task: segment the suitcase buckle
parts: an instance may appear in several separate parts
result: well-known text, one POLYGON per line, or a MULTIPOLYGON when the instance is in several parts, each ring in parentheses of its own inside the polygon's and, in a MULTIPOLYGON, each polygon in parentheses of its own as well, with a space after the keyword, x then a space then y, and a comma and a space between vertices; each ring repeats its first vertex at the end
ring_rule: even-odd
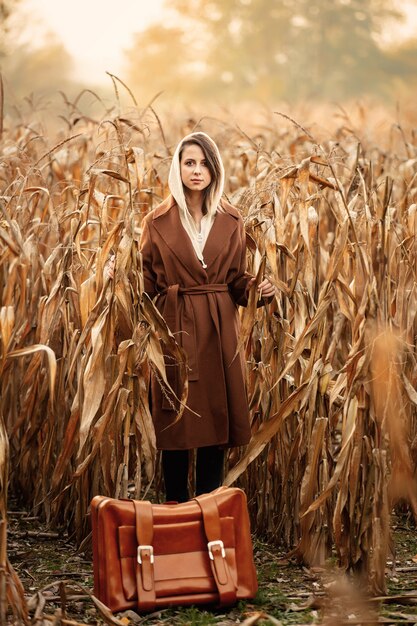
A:
POLYGON ((220 547, 221 551, 221 555, 224 559, 226 555, 224 547, 224 544, 222 540, 216 540, 208 542, 207 546, 209 554, 210 559, 214 561, 214 556, 212 552, 212 548, 216 546, 220 547))
POLYGON ((137 549, 137 560, 139 564, 142 564, 142 560, 141 551, 144 550, 148 550, 150 553, 150 563, 152 564, 154 563, 154 559, 153 546, 149 545, 139 545, 137 549))

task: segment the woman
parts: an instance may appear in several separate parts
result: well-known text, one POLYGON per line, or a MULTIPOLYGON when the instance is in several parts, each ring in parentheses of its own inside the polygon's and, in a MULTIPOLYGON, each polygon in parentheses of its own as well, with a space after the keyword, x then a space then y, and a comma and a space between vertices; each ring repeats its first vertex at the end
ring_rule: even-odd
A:
MULTIPOLYGON (((155 426, 157 447, 162 450, 162 464, 167 500, 182 502, 188 499, 189 450, 196 447, 196 495, 210 491, 221 485, 225 447, 246 445, 251 437, 244 374, 244 365, 241 355, 236 356, 239 328, 237 305, 246 305, 250 289, 255 279, 246 272, 246 241, 243 221, 238 211, 222 198, 224 182, 224 169, 217 146, 209 136, 202 132, 195 132, 185 137, 176 148, 169 173, 170 196, 144 218, 140 247, 142 255, 145 290, 155 303, 187 356, 189 390, 186 408, 181 419, 175 422, 178 406, 177 398, 154 376, 152 382, 152 414, 155 426)), ((175 362, 166 354, 167 378, 177 396, 175 362)), ((275 294, 275 287, 265 278, 258 287, 260 296, 269 298, 275 294)))

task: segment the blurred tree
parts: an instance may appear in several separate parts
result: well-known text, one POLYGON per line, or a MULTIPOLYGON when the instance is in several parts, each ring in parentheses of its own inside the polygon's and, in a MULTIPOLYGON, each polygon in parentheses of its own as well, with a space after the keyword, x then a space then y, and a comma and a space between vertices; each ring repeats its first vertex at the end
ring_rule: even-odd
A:
POLYGON ((13 10, 19 1, 20 0, 0 0, 0 27, 2 30, 6 29, 7 21, 11 14, 13 10))
POLYGON ((18 47, 4 59, 4 69, 5 85, 8 92, 15 102, 32 92, 41 95, 49 95, 55 93, 59 90, 66 91, 71 85, 70 77, 72 68, 72 60, 70 55, 57 39, 51 38, 48 43, 38 48, 31 48, 24 45, 18 47))
POLYGON ((378 44, 378 38, 387 23, 400 19, 401 15, 394 7, 392 0, 296 0, 297 11, 292 19, 293 47, 291 56, 294 73, 298 79, 290 82, 294 94, 301 96, 331 97, 344 98, 367 93, 383 93, 390 80, 400 69, 378 44))
POLYGON ((69 90, 72 83, 71 79, 72 63, 70 55, 54 34, 46 33, 41 37, 34 38, 32 32, 25 33, 24 25, 28 20, 24 10, 30 10, 24 0, 0 0, 0 68, 3 78, 6 96, 6 110, 10 110, 12 103, 17 104, 21 99, 29 94, 34 93, 38 96, 49 95, 60 90, 69 90), (34 39, 38 45, 32 44, 34 39))
MULTIPOLYGON (((250 96, 268 100, 281 97, 294 98, 323 97, 344 98, 360 94, 384 91, 387 81, 399 71, 397 61, 378 45, 378 36, 386 24, 402 17, 393 0, 167 0, 168 7, 175 10, 181 21, 183 28, 194 35, 194 55, 205 69, 200 76, 200 90, 203 95, 228 94, 230 98, 250 96), (196 47, 200 40, 205 42, 204 49, 196 47)), ((165 65, 171 78, 179 71, 181 77, 182 55, 175 58, 176 48, 172 38, 164 38, 161 26, 159 41, 159 73, 164 66, 163 55, 171 61, 165 65)), ((148 31, 143 36, 151 43, 152 33, 148 31)), ((145 48, 142 60, 147 64, 145 48)), ((196 77, 190 73, 190 82, 196 77)))
POLYGON ((159 24, 151 26, 143 32, 136 34, 132 47, 126 54, 127 59, 126 82, 138 96, 140 100, 151 98, 161 91, 168 91, 171 95, 181 89, 182 85, 188 82, 193 83, 196 79, 192 56, 185 31, 178 27, 167 27, 159 24))
POLYGON ((206 51, 207 70, 204 85, 204 95, 216 94, 220 93, 231 98, 257 95, 259 99, 270 99, 272 95, 281 95, 285 89, 286 73, 285 67, 289 62, 288 52, 291 47, 291 34, 289 27, 293 13, 294 0, 282 0, 278 1, 264 0, 168 0, 168 5, 178 12, 185 23, 197 22, 193 30, 200 39, 206 33, 206 51))
POLYGON ((6 54, 8 34, 9 34, 9 26, 10 18, 19 1, 20 0, 0 0, 0 62, 2 57, 6 54))
POLYGON ((394 83, 395 91, 399 95, 403 95, 405 82, 409 92, 412 89, 414 98, 414 96, 417 85, 417 38, 413 38, 398 42, 395 46, 390 47, 387 53, 393 64, 401 68, 394 83))

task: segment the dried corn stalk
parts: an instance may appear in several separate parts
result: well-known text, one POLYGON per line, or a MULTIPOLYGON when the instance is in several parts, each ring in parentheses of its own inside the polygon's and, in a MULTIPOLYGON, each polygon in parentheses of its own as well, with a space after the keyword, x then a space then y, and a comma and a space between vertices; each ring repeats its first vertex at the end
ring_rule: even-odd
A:
MULTIPOLYGON (((257 532, 286 544, 301 561, 320 564, 335 550, 343 567, 364 570, 374 591, 382 592, 389 530, 389 509, 398 497, 408 498, 415 511, 412 489, 397 491, 404 475, 410 477, 415 468, 417 366, 412 347, 416 334, 416 148, 410 140, 405 151, 398 135, 385 150, 378 149, 368 136, 359 145, 360 128, 348 131, 345 123, 319 145, 296 125, 278 126, 277 118, 264 120, 259 128, 244 133, 236 126, 207 121, 203 127, 220 143, 228 174, 227 195, 243 210, 248 236, 248 265, 259 280, 265 273, 278 288, 274 303, 258 310, 254 299, 242 314, 242 345, 245 351, 253 437, 246 451, 231 452, 228 484, 238 479, 247 490, 257 532), (401 349, 383 351, 374 338, 387 329, 395 329, 401 349), (380 406, 380 384, 389 388, 386 408, 380 406), (378 368, 385 358, 389 364, 389 385, 378 368)), ((138 246, 142 217, 167 194, 168 155, 188 123, 168 117, 163 130, 152 109, 96 124, 77 120, 83 131, 55 142, 32 125, 4 128, 1 146, 0 291, 1 362, 1 517, 5 533, 7 474, 11 488, 50 522, 70 525, 80 542, 88 530, 88 508, 91 497, 100 492, 115 496, 142 495, 154 476, 155 443, 149 407, 147 383, 151 367, 163 381, 165 375, 160 340, 171 345, 183 367, 183 404, 187 393, 184 358, 158 312, 144 296, 138 246), (104 279, 103 266, 111 253, 116 253, 116 276, 113 282, 104 279), (28 351, 34 345, 46 346, 57 365, 48 368, 43 353, 28 351)), ((16 595, 11 602, 16 611, 25 612, 16 595)), ((0 599, 4 600, 4 572, 0 581, 0 599)))

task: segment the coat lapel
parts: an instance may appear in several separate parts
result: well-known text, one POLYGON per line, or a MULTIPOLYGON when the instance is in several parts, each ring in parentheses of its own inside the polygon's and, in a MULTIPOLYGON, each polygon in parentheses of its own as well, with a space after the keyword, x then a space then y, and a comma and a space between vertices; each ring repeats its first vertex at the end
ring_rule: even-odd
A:
MULTIPOLYGON (((180 220, 178 207, 171 195, 155 211, 153 222, 155 228, 173 253, 189 272, 194 277, 200 282, 207 283, 207 272, 202 266, 196 255, 191 241, 180 220)), ((224 203, 224 212, 217 212, 214 222, 207 239, 203 252, 204 260, 208 268, 225 248, 238 226, 238 214, 236 210, 224 203)))
POLYGON ((202 283, 207 283, 207 274, 196 255, 190 239, 181 222, 178 211, 178 206, 172 198, 168 198, 155 212, 153 222, 154 227, 175 256, 195 279, 202 283))
POLYGON ((238 227, 238 220, 228 212, 217 212, 214 222, 207 239, 203 252, 204 259, 207 266, 207 268, 214 262, 219 255, 227 246, 228 242, 238 227))

